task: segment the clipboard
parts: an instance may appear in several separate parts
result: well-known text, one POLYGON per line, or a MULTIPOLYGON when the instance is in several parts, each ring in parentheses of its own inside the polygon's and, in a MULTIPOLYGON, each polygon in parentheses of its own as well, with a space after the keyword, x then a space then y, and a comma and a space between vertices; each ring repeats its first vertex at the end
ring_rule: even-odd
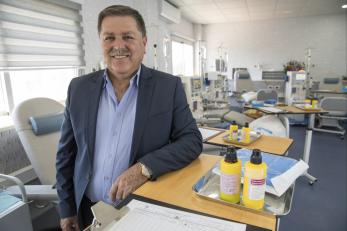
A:
POLYGON ((107 227, 118 221, 127 214, 130 210, 127 206, 123 206, 122 208, 118 209, 112 206, 101 201, 91 207, 92 212, 94 217, 92 224, 87 228, 83 231, 96 231, 107 230, 107 227))
POLYGON ((227 130, 222 129, 207 127, 198 127, 199 130, 202 136, 203 142, 206 142, 216 136, 226 131, 227 130))
MULTIPOLYGON (((177 225, 181 223, 185 226, 187 225, 192 227, 194 224, 194 220, 192 217, 197 217, 201 217, 202 221, 206 221, 206 224, 211 222, 211 221, 215 223, 215 225, 221 224, 222 225, 225 223, 226 226, 234 225, 236 227, 246 227, 241 230, 250 231, 270 231, 266 229, 250 225, 228 220, 207 214, 179 207, 174 205, 168 204, 143 197, 136 195, 132 194, 127 198, 120 204, 121 208, 116 208, 103 202, 99 202, 92 207, 92 211, 95 217, 94 216, 93 224, 84 231, 117 231, 117 225, 123 222, 127 219, 132 219, 127 216, 133 216, 132 212, 134 208, 130 208, 131 203, 139 203, 144 205, 144 207, 148 206, 152 206, 156 209, 161 211, 162 208, 164 212, 170 209, 170 214, 168 214, 169 219, 172 217, 177 225)), ((151 221, 151 225, 159 221, 157 217, 156 219, 151 221)), ((139 220, 137 219, 131 220, 131 225, 139 220)), ((168 217, 165 215, 161 214, 161 217, 168 217)), ((171 221, 168 223, 172 223, 171 221)))

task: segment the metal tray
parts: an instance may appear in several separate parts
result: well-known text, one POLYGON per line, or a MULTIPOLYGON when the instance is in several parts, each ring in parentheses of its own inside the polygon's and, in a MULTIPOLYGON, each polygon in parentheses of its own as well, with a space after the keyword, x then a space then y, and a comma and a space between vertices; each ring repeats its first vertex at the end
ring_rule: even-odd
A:
MULTIPOLYGON (((250 135, 250 142, 248 143, 243 142, 238 140, 239 141, 230 140, 229 138, 229 134, 228 134, 224 136, 223 135, 223 140, 228 143, 233 144, 241 145, 245 145, 245 146, 250 144, 254 142, 260 138, 261 136, 261 134, 257 132, 251 132, 250 135)), ((238 137, 241 137, 241 130, 238 130, 238 137)))
MULTIPOLYGON (((212 171, 218 165, 218 161, 217 164, 196 182, 193 186, 193 191, 198 195, 204 198, 211 200, 231 206, 240 208, 254 212, 261 213, 266 213, 280 217, 286 215, 290 212, 293 197, 294 189, 294 184, 280 197, 267 193, 265 193, 265 205, 263 209, 259 210, 252 209, 246 207, 240 203, 232 203, 219 199, 220 176, 212 171)), ((241 186, 241 202, 242 200, 242 184, 241 186)))
POLYGON ((303 105, 301 104, 297 104, 294 106, 302 110, 307 111, 317 112, 322 110, 322 108, 307 108, 303 105))

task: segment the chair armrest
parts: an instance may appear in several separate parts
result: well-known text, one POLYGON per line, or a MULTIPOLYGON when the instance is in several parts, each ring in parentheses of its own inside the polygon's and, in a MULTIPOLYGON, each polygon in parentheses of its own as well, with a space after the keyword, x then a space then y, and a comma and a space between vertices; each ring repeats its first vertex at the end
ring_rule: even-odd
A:
POLYGON ((2 174, 0 174, 0 178, 2 178, 6 180, 12 181, 13 182, 19 187, 20 193, 22 197, 23 202, 26 203, 28 202, 27 197, 27 196, 23 182, 18 178, 13 176, 2 174))
MULTIPOLYGON (((53 202, 57 202, 59 199, 57 194, 57 190, 54 188, 52 188, 52 185, 25 185, 25 189, 27 197, 30 200, 40 200, 53 202)), ((17 187, 8 187, 7 190, 13 195, 19 195, 19 192, 17 187)))
POLYGON ((347 117, 345 116, 338 116, 332 115, 326 114, 328 115, 319 115, 320 118, 332 119, 343 120, 347 120, 347 117))

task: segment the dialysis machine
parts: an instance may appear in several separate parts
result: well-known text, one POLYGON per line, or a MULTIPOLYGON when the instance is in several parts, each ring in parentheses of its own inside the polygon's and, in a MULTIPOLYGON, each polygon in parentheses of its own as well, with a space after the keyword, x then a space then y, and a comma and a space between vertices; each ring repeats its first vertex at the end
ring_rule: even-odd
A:
POLYGON ((293 104, 294 103, 303 103, 306 97, 306 81, 307 75, 305 71, 288 71, 287 74, 287 79, 285 87, 285 103, 289 105, 293 104))
POLYGON ((204 117, 209 120, 209 123, 213 124, 213 123, 217 124, 220 123, 222 116, 229 111, 228 90, 227 86, 228 84, 226 76, 219 74, 215 72, 209 72, 205 74, 205 83, 206 81, 205 91, 202 92, 203 104, 204 113, 204 117))
POLYGON ((187 99, 187 101, 192 112, 194 118, 198 119, 203 117, 203 106, 201 94, 202 88, 202 79, 199 77, 193 77, 181 76, 181 79, 183 84, 187 99))
POLYGON ((205 90, 203 96, 210 102, 221 102, 225 101, 225 103, 227 103, 228 89, 228 84, 227 77, 224 75, 219 74, 216 72, 209 72, 205 74, 205 78, 207 82, 208 80, 208 85, 205 90))
POLYGON ((204 86, 202 78, 197 76, 190 77, 186 76, 181 76, 181 78, 184 88, 189 106, 192 112, 194 118, 200 123, 206 124, 212 126, 212 124, 216 124, 220 123, 221 116, 229 111, 228 101, 226 95, 227 91, 225 87, 226 80, 225 76, 218 75, 214 78, 208 75, 208 85, 204 86))
MULTIPOLYGON (((306 82, 307 75, 305 71, 288 71, 287 74, 287 79, 285 87, 285 102, 287 105, 291 105, 297 103, 303 103, 306 97, 306 86, 307 80, 306 82)), ((305 124, 305 116, 303 115, 289 115, 287 116, 291 124, 305 124)))

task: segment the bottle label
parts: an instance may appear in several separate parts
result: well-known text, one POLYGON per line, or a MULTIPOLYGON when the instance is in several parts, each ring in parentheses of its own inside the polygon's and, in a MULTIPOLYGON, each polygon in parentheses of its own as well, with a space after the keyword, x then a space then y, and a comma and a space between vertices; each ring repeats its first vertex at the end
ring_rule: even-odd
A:
POLYGON ((312 108, 315 109, 317 108, 317 100, 312 100, 312 108))
POLYGON ((307 99, 303 102, 306 102, 304 104, 304 108, 306 108, 307 109, 312 107, 311 102, 311 100, 309 99, 307 99))
POLYGON ((221 173, 221 177, 220 188, 221 192, 225 193, 226 194, 235 194, 239 193, 240 189, 240 175, 238 174, 227 174, 221 173))
POLYGON ((238 130, 233 130, 232 133, 232 140, 233 140, 237 141, 238 139, 238 130))
POLYGON ((242 142, 246 142, 246 143, 250 142, 250 131, 247 129, 243 129, 241 132, 241 140, 242 142))
POLYGON ((254 200, 260 200, 264 199, 265 195, 265 191, 266 183, 265 179, 249 179, 249 186, 248 195, 249 199, 254 200))

